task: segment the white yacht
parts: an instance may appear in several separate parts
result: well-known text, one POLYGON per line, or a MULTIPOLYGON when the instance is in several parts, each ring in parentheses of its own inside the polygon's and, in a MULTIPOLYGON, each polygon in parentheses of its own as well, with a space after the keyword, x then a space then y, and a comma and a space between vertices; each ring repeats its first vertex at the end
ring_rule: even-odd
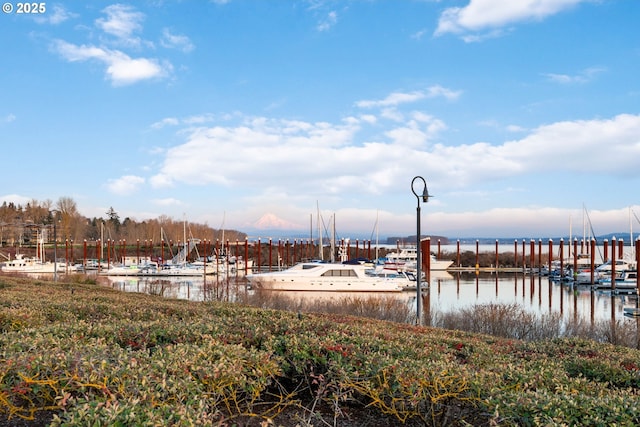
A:
POLYGON ((313 262, 298 263, 290 268, 282 271, 248 275, 247 277, 252 287, 256 289, 270 290, 299 291, 368 292, 400 292, 410 289, 415 288, 416 284, 415 276, 406 272, 384 273, 362 264, 348 264, 313 262))
MULTIPOLYGON (((399 251, 388 253, 385 258, 384 263, 384 268, 389 270, 408 271, 416 270, 417 262, 417 250, 415 246, 402 247, 399 251)), ((430 254, 430 271, 443 271, 448 269, 453 264, 453 260, 437 260, 436 257, 430 254)))
POLYGON ((64 272, 66 268, 66 264, 62 262, 55 263, 50 261, 44 261, 38 258, 25 257, 23 254, 16 254, 16 258, 5 262, 0 269, 4 272, 31 273, 45 273, 64 272))
MULTIPOLYGON (((636 270, 623 270, 616 272, 615 283, 616 290, 637 290, 638 284, 638 278, 636 270)), ((611 289, 613 288, 611 276, 604 278, 599 281, 594 287, 596 289, 611 289)))

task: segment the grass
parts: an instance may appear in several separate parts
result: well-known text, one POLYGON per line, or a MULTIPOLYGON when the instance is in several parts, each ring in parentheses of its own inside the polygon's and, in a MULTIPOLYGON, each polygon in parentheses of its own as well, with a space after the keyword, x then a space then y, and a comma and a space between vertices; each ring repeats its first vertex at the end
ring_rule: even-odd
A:
MULTIPOLYGON (((149 295, 120 292, 90 284, 37 281, 1 277, 0 282, 0 424, 84 426, 89 418, 94 426, 128 425, 308 426, 575 425, 638 425, 640 421, 640 350, 579 338, 525 340, 431 327, 416 327, 401 321, 392 322, 341 314, 266 309, 235 303, 171 300, 149 295)), ((377 310, 374 303, 353 302, 363 313, 377 310)), ((495 315, 507 321, 517 310, 495 315)))

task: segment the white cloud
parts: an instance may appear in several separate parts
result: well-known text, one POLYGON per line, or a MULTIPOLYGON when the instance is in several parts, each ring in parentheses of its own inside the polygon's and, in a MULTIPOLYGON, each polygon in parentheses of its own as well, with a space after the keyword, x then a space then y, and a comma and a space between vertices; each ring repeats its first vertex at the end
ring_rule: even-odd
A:
POLYGON ((472 184, 527 175, 561 171, 566 172, 598 174, 613 176, 640 176, 636 164, 640 154, 640 115, 620 115, 610 119, 602 120, 598 119, 560 122, 538 127, 522 139, 505 142, 499 145, 494 145, 483 142, 454 146, 435 145, 430 151, 413 153, 412 159, 424 158, 425 168, 429 170, 450 188, 463 188, 472 184))
POLYGON ((181 201, 177 199, 173 198, 165 198, 163 199, 155 199, 150 202, 154 203, 155 205, 162 206, 181 206, 185 204, 181 201))
POLYGON ((169 117, 161 120, 152 124, 150 128, 156 129, 160 129, 165 127, 166 126, 175 126, 179 124, 180 123, 178 119, 173 117, 169 117))
POLYGON ((161 129, 167 126, 189 125, 190 126, 197 125, 201 125, 213 121, 215 117, 211 114, 202 114, 200 115, 189 116, 181 119, 174 117, 168 117, 154 123, 149 126, 153 129, 161 129))
POLYGON ((17 117, 13 114, 8 114, 0 120, 1 122, 6 123, 10 123, 16 120, 17 117))
POLYGON ((507 125, 506 128, 507 131, 516 133, 517 132, 523 132, 527 130, 527 129, 521 126, 517 125, 507 125))
POLYGON ((136 11, 132 6, 120 4, 115 4, 107 7, 102 11, 108 16, 105 18, 98 18, 95 22, 96 26, 105 32, 114 36, 120 40, 130 45, 136 46, 140 44, 140 39, 137 37, 133 37, 133 34, 142 30, 141 22, 145 19, 145 14, 136 11))
POLYGON ((411 38, 417 40, 421 40, 424 35, 426 34, 426 30, 422 29, 423 30, 420 30, 411 35, 411 38))
POLYGON ((202 114, 200 115, 196 115, 187 117, 183 119, 183 123, 191 125, 197 124, 201 124, 205 123, 210 122, 214 119, 214 116, 210 114, 202 114))
POLYGON ((36 16, 35 19, 36 23, 45 24, 57 25, 70 19, 78 17, 78 14, 72 13, 68 11, 63 7, 57 4, 50 7, 45 14, 36 16))
POLYGON ((500 148, 505 155, 519 162, 530 171, 538 170, 542 171, 560 168, 577 172, 584 172, 586 167, 590 173, 603 173, 622 176, 629 175, 638 176, 640 172, 635 165, 640 157, 640 115, 621 114, 610 119, 602 119, 567 121, 541 126, 533 130, 531 134, 520 140, 507 142, 500 148))
POLYGON ((356 106, 362 108, 395 107, 403 104, 416 102, 426 98, 431 98, 442 97, 448 100, 456 100, 461 95, 461 91, 454 91, 439 85, 433 85, 424 90, 408 92, 394 92, 390 94, 385 98, 380 100, 363 100, 356 102, 356 106))
POLYGON ((173 48, 178 49, 186 53, 193 51, 195 47, 191 41, 187 36, 177 34, 173 34, 168 28, 163 29, 161 43, 163 47, 169 48, 173 48))
MULTIPOLYGON (((637 166, 634 162, 640 155, 640 115, 621 115, 610 118, 551 123, 531 130, 515 127, 511 131, 528 132, 523 137, 499 144, 479 142, 454 146, 437 143, 446 125, 437 117, 417 111, 406 114, 407 121, 381 135, 381 139, 365 143, 360 142, 369 125, 379 130, 380 123, 347 117, 338 124, 274 119, 263 117, 244 117, 232 125, 192 128, 177 131, 178 135, 187 135, 184 142, 163 152, 164 158, 159 168, 152 171, 149 179, 131 176, 109 181, 110 191, 129 195, 146 182, 155 188, 175 187, 177 192, 190 187, 201 187, 205 191, 237 191, 241 187, 247 204, 245 212, 238 212, 238 218, 258 217, 272 209, 285 220, 295 222, 305 215, 300 206, 313 205, 318 199, 341 207, 340 227, 359 229, 368 218, 372 225, 376 214, 355 208, 359 214, 347 211, 350 206, 358 206, 359 200, 380 196, 395 198, 399 185, 408 185, 408 177, 426 172, 430 190, 438 197, 429 203, 429 223, 431 227, 464 235, 465 224, 469 224, 469 231, 480 230, 496 236, 508 234, 510 225, 515 232, 526 223, 529 230, 540 225, 541 233, 550 233, 549 224, 566 214, 566 209, 544 212, 537 207, 483 210, 481 204, 488 200, 498 198, 508 205, 514 194, 528 192, 526 176, 586 172, 603 176, 638 177, 637 166), (436 208, 444 208, 456 197, 476 200, 478 213, 437 213, 436 208), (492 182, 510 180, 508 190, 492 189, 492 182), (286 211, 275 201, 298 204, 286 211), (454 193, 469 193, 471 188, 476 192, 472 196, 461 196, 454 193), (490 229, 497 221, 502 228, 490 229)), ((180 206, 180 200, 167 198, 151 200, 155 204, 167 207, 180 206)), ((398 224, 407 223, 407 218, 397 218, 398 224)), ((397 219, 389 218, 390 228, 397 219)))
POLYGON ((107 182, 106 187, 108 191, 115 194, 124 196, 133 194, 139 190, 140 186, 145 183, 145 179, 141 177, 132 175, 127 175, 116 179, 112 179, 107 182))
POLYGON ((55 51, 70 62, 80 62, 90 60, 96 60, 106 65, 106 74, 115 86, 131 84, 139 81, 166 77, 172 70, 171 65, 166 63, 160 64, 156 59, 142 58, 132 58, 120 51, 107 49, 89 45, 76 45, 60 40, 54 41, 53 50, 55 51))
POLYGON ((193 185, 251 186, 269 183, 273 186, 304 192, 307 186, 329 193, 371 187, 371 182, 376 182, 377 192, 393 187, 393 177, 404 172, 398 165, 404 165, 405 169, 426 168, 452 188, 463 188, 470 184, 513 176, 561 169, 583 171, 587 163, 590 173, 638 174, 633 161, 640 156, 640 116, 621 115, 609 120, 562 122, 539 127, 523 138, 497 145, 481 142, 452 146, 432 143, 446 127, 441 120, 417 111, 404 125, 386 131, 386 141, 368 142, 358 145, 356 141, 363 121, 347 121, 343 125, 251 118, 236 126, 193 129, 185 143, 168 150, 161 170, 150 180, 153 186, 169 186, 181 182, 193 185), (304 180, 291 180, 295 176, 304 176, 304 180), (593 160, 594 153, 599 151, 597 163, 593 160))
POLYGON ((385 107, 392 106, 397 106, 401 104, 414 102, 425 98, 426 94, 422 91, 415 91, 408 93, 396 92, 392 93, 385 98, 381 100, 364 100, 356 102, 356 106, 363 108, 385 107))
POLYGON ((578 84, 587 83, 594 79, 597 75, 605 71, 605 69, 600 67, 592 67, 586 69, 579 73, 575 75, 548 73, 542 75, 547 77, 550 81, 562 84, 578 84))
POLYGON ((149 179, 149 182, 152 187, 157 189, 160 188, 168 188, 174 186, 174 182, 171 176, 164 173, 160 173, 153 176, 149 179))
POLYGON ((443 87, 439 85, 435 85, 428 88, 426 94, 427 98, 443 97, 444 98, 451 101, 459 98, 462 92, 460 91, 454 91, 443 87))
POLYGON ((359 116, 359 119, 366 123, 373 124, 377 122, 377 119, 375 115, 365 114, 359 116))
POLYGON ((384 134, 393 141, 394 147, 401 146, 409 147, 418 149, 424 145, 428 139, 428 134, 422 129, 417 126, 415 122, 407 126, 390 130, 384 134))
POLYGON ((448 8, 441 14, 435 35, 440 35, 448 33, 461 34, 498 28, 518 22, 530 20, 538 20, 559 13, 587 0, 529 0, 515 1, 493 0, 471 0, 466 7, 454 7, 448 8))
POLYGON ((326 31, 327 31, 337 24, 337 13, 334 11, 330 11, 321 21, 317 26, 317 30, 321 32, 326 31))
POLYGON ((8 203, 12 203, 16 205, 25 206, 25 205, 33 200, 33 198, 25 196, 21 196, 16 194, 7 194, 9 195, 0 196, 0 204, 5 202, 8 203))

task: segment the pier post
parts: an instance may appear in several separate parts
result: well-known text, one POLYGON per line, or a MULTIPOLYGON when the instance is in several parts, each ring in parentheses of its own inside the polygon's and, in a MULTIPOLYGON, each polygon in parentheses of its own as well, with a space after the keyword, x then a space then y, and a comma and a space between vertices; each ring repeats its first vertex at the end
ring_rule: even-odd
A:
MULTIPOLYGON (((635 242, 635 246, 636 264, 636 271, 637 271, 640 265, 640 238, 637 238, 635 242)), ((637 273, 636 276, 636 280, 637 284, 636 289, 637 287, 637 292, 640 296, 640 277, 637 273)))
POLYGON ((590 242, 590 272, 591 285, 594 285, 595 281, 595 254, 596 242, 595 238, 592 238, 590 242))
POLYGON ((476 247, 475 260, 475 264, 476 272, 479 268, 479 240, 476 240, 476 247))
POLYGON ((289 266, 289 246, 291 246, 289 242, 289 239, 287 239, 287 241, 284 246, 287 253, 287 260, 285 264, 288 268, 289 266))
POLYGON ((538 242, 538 267, 540 273, 542 270, 542 239, 539 239, 538 242))
POLYGON ((611 270, 611 285, 612 293, 615 291, 616 287, 616 279, 615 281, 616 275, 616 240, 615 236, 613 237, 612 238, 612 249, 611 270))
POLYGON ((514 260, 515 266, 513 267, 517 268, 518 264, 518 249, 517 240, 514 240, 514 260))
POLYGON ((549 239, 548 244, 548 258, 549 274, 551 274, 552 265, 553 257, 553 240, 551 239, 549 239))
POLYGON ((624 257, 624 240, 622 237, 618 242, 618 249, 619 247, 618 257, 619 259, 623 259, 624 257))
POLYGON ((219 239, 216 239, 215 246, 213 250, 215 255, 215 267, 216 275, 218 275, 219 271, 219 262, 221 253, 220 252, 220 244, 219 239))
POLYGON ((248 247, 249 247, 248 242, 248 237, 245 237, 245 256, 244 263, 245 277, 248 273, 248 266, 249 262, 248 247))
POLYGON ((500 240, 496 239, 495 244, 495 270, 497 274, 499 270, 499 241, 500 240))
POLYGON ((560 276, 562 280, 565 276, 564 271, 564 241, 562 237, 560 240, 559 252, 560 270, 560 276))
POLYGON ((578 261, 577 242, 578 244, 577 238, 574 238, 573 245, 573 256, 574 274, 574 278, 577 273, 578 268, 577 259, 578 261))
POLYGON ((261 271, 261 242, 260 238, 258 238, 257 243, 257 251, 256 255, 257 261, 257 273, 260 273, 261 271))
POLYGON ((603 244, 603 253, 604 258, 603 259, 603 263, 605 263, 609 261, 609 253, 608 255, 609 249, 609 244, 608 239, 604 239, 603 244))
POLYGON ((535 242, 532 238, 530 241, 530 267, 532 274, 533 272, 533 271, 535 263, 535 242))
POLYGON ((456 260, 456 264, 459 268, 460 266, 460 241, 458 238, 457 243, 456 260))

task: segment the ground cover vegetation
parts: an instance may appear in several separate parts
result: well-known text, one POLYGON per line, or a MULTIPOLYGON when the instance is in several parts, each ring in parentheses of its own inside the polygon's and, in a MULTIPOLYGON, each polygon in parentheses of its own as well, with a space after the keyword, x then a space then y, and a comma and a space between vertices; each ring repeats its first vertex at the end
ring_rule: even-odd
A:
POLYGON ((93 284, 37 281, 13 277, 0 277, 0 425, 22 425, 85 426, 90 419, 94 426, 132 425, 309 426, 572 425, 640 425, 640 350, 577 338, 523 340, 344 315, 268 309, 236 303, 175 301, 151 295, 120 292, 93 284))
MULTIPOLYGON (((557 312, 537 313, 529 311, 517 303, 496 303, 490 302, 455 309, 451 311, 425 310, 422 321, 424 325, 448 329, 492 335, 498 337, 530 341, 550 340, 557 338, 578 338, 640 349, 640 317, 625 317, 612 320, 597 320, 575 316, 568 318, 557 312)), ((259 307, 297 312, 317 312, 341 315, 350 315, 410 324, 416 323, 416 312, 407 302, 393 296, 346 296, 328 300, 300 297, 294 294, 255 291, 251 293, 236 292, 243 303, 259 307)))

